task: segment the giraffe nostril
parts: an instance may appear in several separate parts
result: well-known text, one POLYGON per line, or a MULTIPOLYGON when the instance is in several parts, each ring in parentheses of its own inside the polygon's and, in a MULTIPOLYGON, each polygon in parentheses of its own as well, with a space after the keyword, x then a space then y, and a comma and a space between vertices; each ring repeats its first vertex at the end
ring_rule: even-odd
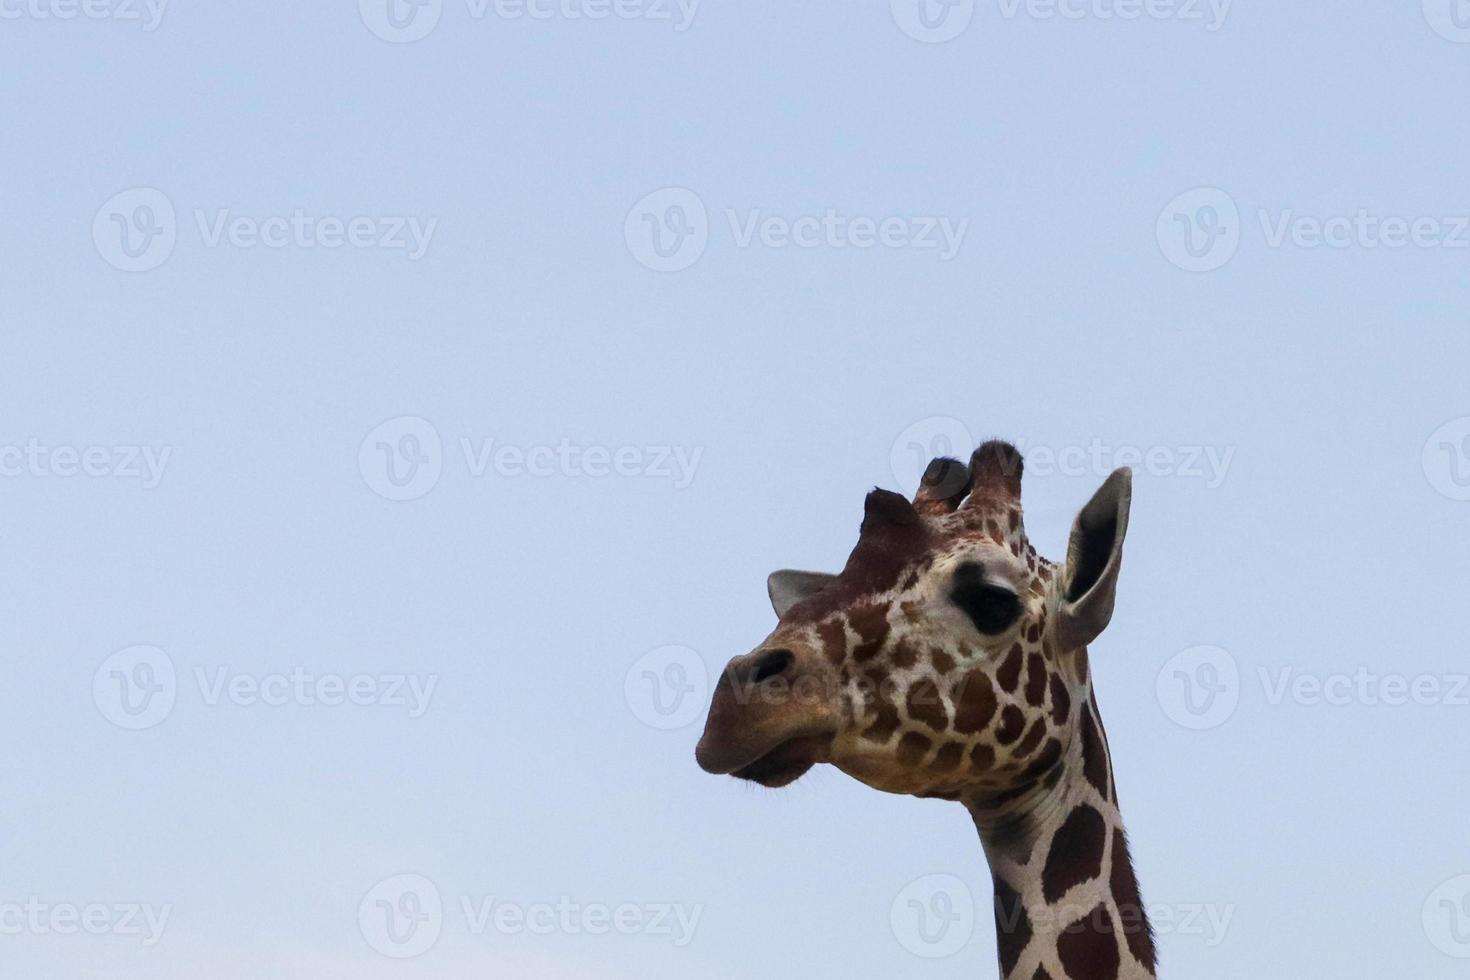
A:
POLYGON ((763 651, 752 667, 750 678, 752 683, 757 684, 769 679, 777 677, 786 672, 794 662, 795 656, 790 650, 782 649, 763 651))

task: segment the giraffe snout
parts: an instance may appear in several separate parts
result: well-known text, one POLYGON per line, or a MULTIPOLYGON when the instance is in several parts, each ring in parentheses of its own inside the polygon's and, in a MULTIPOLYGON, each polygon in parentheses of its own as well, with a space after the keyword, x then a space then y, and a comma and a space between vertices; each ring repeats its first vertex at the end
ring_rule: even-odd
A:
POLYGON ((818 657, 787 646, 772 645, 731 660, 717 683, 703 735, 696 749, 696 760, 705 771, 716 774, 732 774, 769 784, 778 777, 789 783, 816 762, 836 729, 830 694, 818 657))

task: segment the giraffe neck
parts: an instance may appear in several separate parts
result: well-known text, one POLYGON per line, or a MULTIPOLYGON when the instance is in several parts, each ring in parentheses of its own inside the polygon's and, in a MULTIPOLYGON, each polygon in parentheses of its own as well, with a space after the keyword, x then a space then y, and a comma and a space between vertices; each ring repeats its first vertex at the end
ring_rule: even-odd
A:
POLYGON ((1152 980, 1156 975, 1153 942, 1129 856, 1115 789, 1110 758, 1094 700, 1089 689, 1078 699, 1076 736, 1056 768, 1031 786, 1015 791, 972 798, 966 802, 979 831, 992 872, 999 957, 1002 980, 1152 980))

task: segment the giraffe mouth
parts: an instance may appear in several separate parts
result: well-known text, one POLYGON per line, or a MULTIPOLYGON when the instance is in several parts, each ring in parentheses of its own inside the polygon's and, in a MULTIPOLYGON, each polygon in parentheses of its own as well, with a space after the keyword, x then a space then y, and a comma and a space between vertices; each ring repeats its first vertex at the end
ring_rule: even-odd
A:
POLYGON ((831 733, 795 737, 781 743, 754 761, 732 772, 732 776, 757 783, 768 788, 780 788, 795 782, 819 762, 825 761, 835 736, 831 733))

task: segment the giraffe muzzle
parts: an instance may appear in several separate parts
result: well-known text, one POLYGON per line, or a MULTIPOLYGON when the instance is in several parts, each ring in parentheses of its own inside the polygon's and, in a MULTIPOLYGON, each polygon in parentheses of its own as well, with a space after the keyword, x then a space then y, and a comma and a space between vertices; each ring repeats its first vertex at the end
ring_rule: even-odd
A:
POLYGON ((803 671, 803 656, 785 647, 760 650, 731 661, 716 686, 702 738, 696 748, 696 761, 707 772, 752 780, 768 786, 787 785, 826 757, 836 731, 825 688, 817 676, 803 671))

